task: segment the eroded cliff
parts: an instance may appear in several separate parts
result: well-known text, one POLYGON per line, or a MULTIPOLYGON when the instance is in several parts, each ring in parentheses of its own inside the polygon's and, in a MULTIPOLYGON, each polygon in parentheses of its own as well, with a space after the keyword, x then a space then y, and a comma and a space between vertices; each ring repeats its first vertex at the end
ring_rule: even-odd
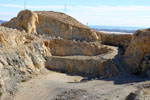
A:
POLYGON ((96 32, 98 36, 101 41, 101 43, 114 46, 118 46, 124 49, 125 51, 126 49, 129 45, 131 41, 132 37, 132 35, 130 34, 113 34, 98 32, 96 32))
POLYGON ((2 98, 5 100, 12 96, 8 96, 8 95, 13 94, 16 90, 16 85, 21 82, 26 81, 31 78, 39 74, 44 73, 45 73, 45 60, 44 56, 48 55, 52 55, 42 41, 39 40, 39 37, 29 34, 16 30, 15 30, 0 26, 0 82, 1 80, 0 87, 0 92, 3 93, 3 96, 7 95, 7 97, 8 98, 2 98))
POLYGON ((135 32, 133 36, 130 44, 129 45, 129 46, 126 51, 124 56, 124 60, 127 65, 126 66, 129 72, 137 74, 142 74, 140 73, 147 74, 149 77, 150 75, 150 62, 149 64, 150 60, 150 46, 149 48, 150 40, 149 42, 150 38, 150 29, 146 29, 142 30, 139 30, 135 32))

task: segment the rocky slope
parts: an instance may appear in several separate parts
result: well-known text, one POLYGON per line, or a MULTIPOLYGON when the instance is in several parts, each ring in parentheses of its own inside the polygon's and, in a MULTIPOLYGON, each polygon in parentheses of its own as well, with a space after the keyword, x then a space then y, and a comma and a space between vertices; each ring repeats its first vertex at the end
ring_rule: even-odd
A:
MULTIPOLYGON (((1 80, 0 87, 1 85, 0 91, 2 95, 3 92, 3 96, 7 95, 7 96, 12 94, 15 92, 17 83, 19 83, 27 80, 43 72, 44 74, 45 72, 45 61, 44 56, 49 55, 51 54, 42 41, 39 41, 39 38, 36 36, 19 31, 0 26, 0 82, 1 80)), ((6 100, 6 99, 7 98, 3 99, 6 100)), ((8 97, 7 99, 9 99, 8 97)))
POLYGON ((25 30, 28 33, 37 33, 39 34, 58 37, 70 40, 76 39, 74 40, 89 41, 102 41, 102 43, 107 44, 121 46, 126 48, 130 42, 131 38, 131 35, 113 35, 107 34, 100 32, 95 31, 77 21, 76 19, 72 18, 72 17, 62 13, 50 11, 39 11, 33 12, 29 10, 24 10, 26 11, 21 11, 16 18, 14 18, 10 21, 6 23, 5 23, 2 25, 7 27, 14 28, 21 30, 25 30), (113 41, 114 40, 116 41, 113 41))
POLYGON ((0 26, 0 46, 1 50, 0 50, 1 82, 1 93, 4 93, 2 98, 5 97, 9 97, 15 92, 16 88, 16 84, 26 81, 31 78, 39 74, 46 73, 46 68, 57 71, 64 72, 71 74, 88 76, 97 77, 110 77, 114 76, 119 75, 119 71, 116 65, 113 60, 117 54, 117 48, 109 46, 103 45, 99 42, 99 38, 95 31, 85 26, 69 16, 61 13, 53 12, 34 12, 27 10, 20 12, 17 17, 6 23, 1 25, 6 26, 10 28, 0 26))
POLYGON ((150 29, 146 29, 144 30, 139 30, 135 32, 133 36, 130 44, 129 45, 129 46, 126 51, 124 56, 124 60, 127 65, 126 66, 129 72, 137 74, 145 74, 149 76, 150 76, 150 51, 149 47, 150 49, 149 43, 150 45, 150 29))
POLYGON ((81 40, 94 41, 98 38, 96 34, 93 30, 89 28, 77 21, 73 18, 62 13, 54 12, 48 12, 44 11, 34 12, 28 10, 22 11, 21 11, 16 18, 13 19, 9 22, 2 25, 13 28, 16 28, 20 30, 24 30, 28 32, 28 33, 32 33, 45 34, 52 36, 57 36, 61 37, 65 39, 72 39, 81 40))
POLYGON ((101 41, 101 43, 109 45, 118 46, 124 49, 125 51, 128 46, 129 46, 132 36, 131 34, 109 34, 100 32, 96 32, 98 36, 101 41))
POLYGON ((149 40, 150 36, 149 34, 150 30, 149 29, 137 31, 133 36, 129 35, 122 35, 108 34, 100 32, 95 31, 91 29, 77 21, 73 18, 65 14, 56 12, 40 11, 33 12, 28 10, 24 10, 19 13, 17 17, 6 23, 2 24, 4 26, 0 26, 0 74, 0 94, 4 93, 2 97, 8 97, 15 92, 16 88, 16 84, 23 82, 39 74, 46 73, 47 71, 46 69, 62 72, 73 75, 77 75, 89 77, 100 77, 100 78, 116 76, 121 74, 121 79, 125 77, 125 82, 128 77, 135 79, 135 77, 128 75, 127 70, 131 73, 142 73, 146 74, 150 76, 149 61, 149 40), (123 47, 125 51, 125 54, 122 61, 120 56, 123 54, 117 47, 109 46, 107 45, 111 45, 123 47))

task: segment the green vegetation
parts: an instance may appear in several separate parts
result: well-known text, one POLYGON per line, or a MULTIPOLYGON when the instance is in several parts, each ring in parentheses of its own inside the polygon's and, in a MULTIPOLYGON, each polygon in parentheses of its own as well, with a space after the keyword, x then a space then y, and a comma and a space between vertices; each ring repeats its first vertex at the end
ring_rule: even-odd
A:
POLYGON ((0 98, 3 94, 3 92, 0 92, 0 98))

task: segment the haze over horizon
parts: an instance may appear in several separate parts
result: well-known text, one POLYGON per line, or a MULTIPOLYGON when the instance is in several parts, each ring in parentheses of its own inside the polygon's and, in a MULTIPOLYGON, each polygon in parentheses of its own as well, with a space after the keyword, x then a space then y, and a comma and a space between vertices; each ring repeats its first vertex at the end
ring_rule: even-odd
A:
MULTIPOLYGON (((27 9, 34 10, 39 10, 54 11, 65 12, 64 6, 65 4, 67 5, 67 9, 66 13, 75 18, 84 24, 94 25, 113 26, 121 26, 140 27, 149 27, 150 17, 150 5, 149 7, 150 1, 148 0, 144 0, 144 2, 143 2, 140 0, 128 0, 124 1, 112 0, 104 0, 106 1, 98 0, 86 0, 86 2, 85 2, 82 0, 70 0, 72 1, 67 0, 55 1, 44 0, 44 2, 40 0, 27 0, 27 9)), ((10 20, 11 18, 16 16, 19 11, 24 9, 24 0, 6 0, 0 2, 0 20, 10 20)))

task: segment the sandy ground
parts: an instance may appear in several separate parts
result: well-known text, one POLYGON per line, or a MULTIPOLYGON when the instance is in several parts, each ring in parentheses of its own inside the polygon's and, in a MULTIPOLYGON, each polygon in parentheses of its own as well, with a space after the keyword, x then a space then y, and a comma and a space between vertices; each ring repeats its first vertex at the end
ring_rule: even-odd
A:
POLYGON ((120 76, 110 78, 100 79, 89 79, 85 77, 76 76, 72 76, 65 74, 49 71, 48 74, 39 76, 30 80, 30 81, 19 84, 17 88, 19 89, 14 98, 14 100, 125 100, 126 97, 132 92, 136 91, 138 86, 138 85, 148 83, 150 84, 149 79, 142 77, 134 76, 127 73, 124 68, 122 63, 120 61, 121 51, 119 48, 113 47, 114 51, 108 55, 100 55, 106 58, 111 56, 114 57, 114 53, 116 55, 114 59, 114 61, 117 65, 121 73, 120 76))
POLYGON ((15 94, 14 100, 68 100, 66 99, 56 99, 54 98, 58 96, 56 95, 61 95, 62 93, 66 93, 63 91, 70 90, 77 90, 77 89, 86 91, 87 92, 81 95, 80 94, 80 99, 67 99, 70 100, 124 100, 125 97, 131 92, 136 90, 137 89, 136 86, 138 84, 137 80, 139 80, 141 82, 146 80, 141 80, 132 77, 128 78, 122 76, 118 77, 110 78, 101 80, 99 79, 87 80, 82 77, 78 76, 70 76, 65 74, 54 72, 48 72, 50 73, 46 75, 42 75, 31 80, 27 82, 24 82, 18 85, 19 91, 16 95, 15 94), (91 98, 93 99, 88 99, 91 98))

